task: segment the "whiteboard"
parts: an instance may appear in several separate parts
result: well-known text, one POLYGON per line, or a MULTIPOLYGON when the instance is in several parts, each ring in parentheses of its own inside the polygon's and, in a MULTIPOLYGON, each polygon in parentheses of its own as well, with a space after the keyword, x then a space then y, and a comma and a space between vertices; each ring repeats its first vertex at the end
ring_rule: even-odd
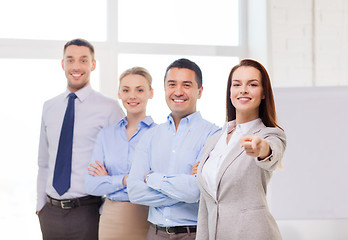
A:
POLYGON ((275 100, 278 118, 281 127, 285 130, 287 137, 287 148, 283 160, 283 168, 275 171, 270 183, 269 200, 272 214, 277 219, 329 219, 348 218, 348 87, 304 87, 302 88, 282 88, 274 89, 275 100))

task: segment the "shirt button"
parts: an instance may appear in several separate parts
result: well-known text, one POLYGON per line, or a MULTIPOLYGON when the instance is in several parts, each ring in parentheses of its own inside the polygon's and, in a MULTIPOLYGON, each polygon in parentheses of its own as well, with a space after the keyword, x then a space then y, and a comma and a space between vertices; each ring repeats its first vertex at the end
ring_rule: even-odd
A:
POLYGON ((175 150, 172 150, 173 153, 175 153, 175 150))
POLYGON ((166 219, 164 220, 167 222, 170 220, 166 219))

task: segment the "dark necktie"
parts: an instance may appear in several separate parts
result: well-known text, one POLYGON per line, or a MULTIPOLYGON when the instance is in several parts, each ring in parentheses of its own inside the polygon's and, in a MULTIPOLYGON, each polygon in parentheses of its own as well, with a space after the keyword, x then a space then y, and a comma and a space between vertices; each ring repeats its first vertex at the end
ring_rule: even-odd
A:
POLYGON ((75 103, 75 99, 78 97, 74 93, 70 93, 68 103, 65 114, 62 126, 61 131, 58 148, 57 155, 54 172, 53 182, 53 186, 56 190, 59 195, 63 195, 70 187, 71 169, 72 151, 73 139, 74 123, 75 103))

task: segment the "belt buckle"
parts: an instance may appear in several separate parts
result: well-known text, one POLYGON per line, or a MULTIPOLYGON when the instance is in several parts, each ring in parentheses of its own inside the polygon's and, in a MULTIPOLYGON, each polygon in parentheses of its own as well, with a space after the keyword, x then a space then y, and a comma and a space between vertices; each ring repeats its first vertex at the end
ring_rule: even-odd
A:
POLYGON ((66 203, 71 203, 71 201, 69 200, 62 200, 61 202, 60 200, 61 208, 64 209, 71 209, 74 207, 70 206, 65 206, 66 203))
POLYGON ((165 227, 166 231, 167 234, 171 235, 176 234, 175 232, 171 232, 168 230, 172 227, 165 227))

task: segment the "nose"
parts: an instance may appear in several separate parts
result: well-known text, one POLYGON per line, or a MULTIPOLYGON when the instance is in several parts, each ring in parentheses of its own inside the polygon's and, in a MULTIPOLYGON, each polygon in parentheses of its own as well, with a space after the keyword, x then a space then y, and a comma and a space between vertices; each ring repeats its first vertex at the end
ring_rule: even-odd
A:
POLYGON ((177 96, 182 96, 183 94, 183 90, 182 86, 178 85, 177 85, 175 89, 174 94, 177 96))
POLYGON ((74 61, 73 66, 72 64, 72 69, 75 70, 79 70, 80 68, 80 63, 78 61, 74 61))
POLYGON ((135 99, 136 98, 136 94, 135 91, 130 91, 129 94, 129 98, 131 99, 135 99))
POLYGON ((240 93, 243 94, 249 93, 248 92, 248 90, 246 85, 242 85, 240 89, 240 93))

